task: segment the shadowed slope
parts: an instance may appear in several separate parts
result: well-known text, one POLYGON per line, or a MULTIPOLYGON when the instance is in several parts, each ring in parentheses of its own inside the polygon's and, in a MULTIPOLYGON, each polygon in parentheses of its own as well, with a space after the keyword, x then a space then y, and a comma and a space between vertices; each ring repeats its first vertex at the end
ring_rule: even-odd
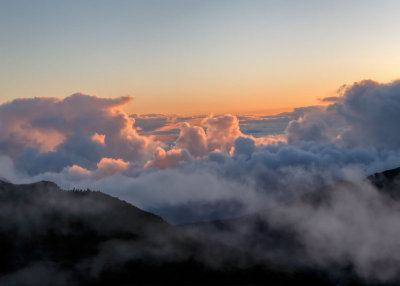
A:
MULTIPOLYGON (((396 232, 391 232, 390 227, 383 228, 387 233, 374 233, 376 220, 370 219, 376 213, 381 223, 393 219, 400 219, 396 211, 400 206, 400 168, 398 168, 369 176, 364 182, 341 181, 329 186, 310 192, 285 203, 259 213, 232 219, 193 223, 180 225, 181 228, 195 235, 202 235, 214 241, 223 242, 231 246, 247 252, 260 259, 266 259, 288 267, 301 268, 301 264, 310 265, 315 265, 315 268, 328 273, 342 285, 398 285, 398 279, 377 280, 359 276, 353 261, 345 257, 338 263, 328 260, 320 266, 326 247, 335 252, 335 245, 340 247, 349 243, 349 253, 355 253, 359 250, 352 250, 351 241, 356 240, 362 253, 368 253, 369 242, 376 243, 369 237, 362 237, 362 234, 350 238, 346 233, 336 234, 334 230, 329 231, 330 228, 339 230, 344 229, 350 233, 352 228, 356 229, 358 225, 350 225, 354 223, 364 223, 362 230, 371 227, 371 231, 364 234, 379 237, 382 245, 389 234, 395 236, 396 232), (316 240, 308 241, 304 238, 310 237, 305 232, 311 230, 316 240), (315 243, 320 254, 313 251, 312 243, 315 243), (371 213, 364 218, 362 212, 371 213), (353 212, 354 216, 346 217, 353 212), (356 204, 359 198, 361 204, 356 204), (284 217, 290 215, 290 220, 284 217), (351 219, 345 223, 345 218, 351 219), (350 205, 355 202, 354 208, 350 205), (344 220, 342 225, 340 219, 344 220), (363 239, 367 241, 364 245, 363 239), (322 219, 318 219, 319 214, 322 219), (350 228, 340 228, 345 226, 350 228)), ((376 264, 376 271, 379 273, 378 266, 397 262, 392 260, 391 256, 385 257, 376 250, 378 260, 371 262, 376 264)), ((386 227, 383 223, 380 227, 386 227)), ((386 270, 381 268, 382 273, 386 270)))
POLYGON ((139 209, 125 202, 99 192, 85 191, 63 191, 51 182, 42 182, 26 185, 15 185, 5 182, 0 182, 0 285, 104 285, 165 284, 169 283, 180 284, 252 284, 297 285, 303 281, 311 285, 330 284, 317 273, 304 270, 292 271, 279 269, 277 265, 257 259, 242 251, 210 240, 202 236, 193 235, 169 225, 159 217, 139 209))

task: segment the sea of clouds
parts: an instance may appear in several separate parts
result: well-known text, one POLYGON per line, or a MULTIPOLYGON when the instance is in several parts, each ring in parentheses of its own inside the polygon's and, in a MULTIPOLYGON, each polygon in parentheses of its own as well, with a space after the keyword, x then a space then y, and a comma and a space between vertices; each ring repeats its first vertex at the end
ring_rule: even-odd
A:
POLYGON ((21 98, 2 104, 0 108, 0 176, 14 183, 27 183, 40 180, 50 180, 65 189, 89 189, 99 190, 161 215, 170 222, 177 223, 239 216, 245 214, 276 209, 270 219, 277 224, 292 228, 301 235, 303 241, 315 263, 352 263, 360 276, 383 280, 395 278, 400 269, 398 258, 392 254, 400 252, 398 225, 400 209, 396 204, 390 203, 373 187, 363 180, 367 175, 400 166, 400 81, 381 83, 367 80, 342 88, 337 97, 324 99, 330 103, 326 106, 301 108, 273 116, 250 116, 216 115, 189 117, 156 114, 144 115, 129 115, 121 108, 133 100, 129 96, 111 99, 81 94, 75 94, 65 98, 21 98), (286 204, 302 195, 322 187, 333 186, 340 180, 351 181, 354 187, 339 187, 326 208, 317 209, 305 203, 286 204))

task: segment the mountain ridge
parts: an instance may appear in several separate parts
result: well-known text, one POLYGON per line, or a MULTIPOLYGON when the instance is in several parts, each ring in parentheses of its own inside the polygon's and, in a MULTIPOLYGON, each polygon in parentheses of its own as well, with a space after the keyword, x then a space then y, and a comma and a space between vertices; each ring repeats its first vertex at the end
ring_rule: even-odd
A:
MULTIPOLYGON (((350 266, 332 271, 307 266, 296 257, 307 257, 294 232, 274 226, 263 213, 229 219, 176 226, 172 226, 159 216, 142 210, 127 202, 98 191, 84 190, 62 190, 55 183, 48 181, 17 185, 0 180, 0 283, 4 285, 51 285, 60 283, 60 279, 68 281, 68 285, 76 285, 177 284, 204 285, 209 284, 228 285, 263 285, 270 283, 277 285, 297 285, 302 282, 311 285, 335 285, 339 283, 349 285, 369 285, 366 281, 356 275, 350 266), (273 256, 264 256, 273 248, 273 256)), ((371 175, 366 179, 382 191, 388 193, 393 198, 397 198, 397 179, 400 173, 400 168, 371 175)), ((326 197, 316 190, 316 198, 311 195, 300 199, 317 204, 325 203, 326 197)))
POLYGON ((236 248, 195 235, 168 224, 162 218, 141 210, 126 202, 100 192, 86 191, 65 191, 50 181, 43 181, 32 184, 16 185, 0 181, 0 271, 0 285, 59 285, 63 280, 68 281, 67 285, 80 285, 175 284, 187 285, 226 284, 260 284, 260 281, 271 281, 278 285, 291 285, 300 281, 305 281, 312 285, 332 285, 323 274, 306 269, 290 270, 282 270, 272 262, 262 261, 236 248))

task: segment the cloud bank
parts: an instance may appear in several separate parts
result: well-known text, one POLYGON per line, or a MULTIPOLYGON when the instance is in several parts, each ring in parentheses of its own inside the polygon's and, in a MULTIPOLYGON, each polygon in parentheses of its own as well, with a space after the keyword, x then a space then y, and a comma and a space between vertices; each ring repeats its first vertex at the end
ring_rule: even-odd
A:
MULTIPOLYGON (((159 173, 172 171, 187 175, 210 174, 218 179, 236 183, 258 192, 270 193, 289 192, 331 182, 343 178, 345 171, 351 169, 363 175, 398 166, 400 149, 400 136, 396 129, 400 114, 400 81, 385 84, 369 81, 363 81, 341 89, 342 94, 331 104, 325 107, 298 108, 291 112, 273 116, 257 117, 243 116, 238 118, 232 115, 213 115, 205 117, 167 118, 162 115, 130 116, 120 108, 133 100, 130 96, 110 99, 76 93, 63 99, 50 98, 17 99, 0 106, 0 153, 3 157, 2 177, 18 182, 46 178, 53 179, 64 187, 82 187, 87 184, 108 192, 115 192, 101 188, 97 181, 110 179, 119 176, 129 181, 154 176, 159 173), (158 130, 167 126, 169 121, 180 130, 176 140, 170 144, 157 140, 154 135, 139 134, 144 130, 158 130), (266 136, 259 137, 242 133, 241 128, 253 124, 260 126, 267 121, 273 121, 264 125, 286 125, 285 131, 280 127, 266 136)), ((165 190, 166 196, 174 196, 174 190, 165 190)), ((127 191, 132 188, 125 185, 127 191)))
MULTIPOLYGON (((400 120, 400 81, 385 83, 363 81, 341 89, 338 97, 326 99, 328 106, 301 108, 274 116, 251 116, 215 115, 187 118, 160 115, 130 116, 122 110, 122 106, 132 101, 131 97, 108 99, 76 93, 63 99, 51 98, 17 99, 0 106, 0 176, 15 183, 30 182, 44 179, 54 181, 65 189, 90 188, 111 194, 143 208, 161 214, 172 223, 237 216, 284 205, 305 193, 327 186, 333 186, 338 180, 348 180, 360 186, 366 175, 400 166, 400 134, 397 127, 400 120), (167 140, 160 140, 159 134, 170 136, 167 140)), ((397 210, 386 214, 384 201, 379 194, 370 196, 369 187, 357 187, 357 192, 348 196, 346 191, 339 190, 333 200, 331 209, 314 210, 309 205, 297 205, 292 208, 282 208, 279 223, 292 225, 294 218, 303 218, 304 222, 295 229, 303 234, 304 244, 317 247, 320 240, 339 250, 335 255, 349 259, 364 277, 378 257, 362 256, 377 245, 373 236, 360 248, 345 248, 355 243, 345 233, 353 233, 352 224, 339 220, 342 207, 349 220, 353 219, 367 237, 366 228, 392 237, 391 222, 397 215, 397 210), (377 203, 376 228, 369 227, 370 218, 368 212, 370 206, 364 198, 377 203), (324 228, 331 223, 340 235, 335 235, 324 228), (306 218, 313 215, 312 224, 308 224, 306 218), (345 212, 353 207, 357 212, 345 212), (360 265, 361 260, 369 263, 360 265), (341 250, 339 243, 345 244, 341 250)), ((316 255, 315 261, 322 260, 326 262, 328 258, 316 255)), ((383 277, 394 277, 397 268, 383 277)))

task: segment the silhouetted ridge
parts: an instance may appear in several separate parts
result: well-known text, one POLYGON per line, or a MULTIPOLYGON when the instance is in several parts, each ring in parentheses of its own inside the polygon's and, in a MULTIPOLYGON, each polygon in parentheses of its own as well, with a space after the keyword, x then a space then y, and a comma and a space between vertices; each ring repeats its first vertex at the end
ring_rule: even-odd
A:
MULTIPOLYGON (((296 233, 287 228, 283 228, 273 223, 270 223, 269 214, 275 210, 271 209, 262 212, 244 216, 239 218, 203 222, 191 223, 179 225, 181 228, 195 235, 201 235, 213 240, 226 243, 236 248, 239 248, 255 256, 262 256, 267 252, 270 258, 277 263, 303 263, 295 260, 299 257, 305 258, 307 254, 301 242, 298 238, 296 233)), ((339 181, 334 184, 318 189, 295 198, 291 201, 286 202, 288 206, 298 203, 304 203, 316 209, 323 207, 328 208, 335 191, 339 188, 350 190, 358 187, 354 182, 346 181, 339 181)), ((400 199, 400 168, 396 168, 369 176, 365 179, 373 184, 381 193, 390 195, 390 197, 396 200, 400 199)), ((339 267, 335 269, 338 281, 343 278, 345 285, 398 285, 397 281, 391 284, 390 282, 380 284, 376 282, 371 284, 356 275, 350 265, 343 268, 339 267)))
POLYGON ((122 285, 145 284, 165 284, 169 283, 185 285, 216 284, 248 284, 266 281, 275 285, 297 285, 302 282, 312 285, 333 285, 320 273, 309 269, 285 270, 270 262, 261 260, 233 247, 209 240, 203 236, 192 235, 168 224, 158 216, 141 210, 126 202, 102 193, 85 190, 64 191, 53 183, 45 181, 30 184, 16 185, 2 181, 0 187, 0 285, 59 285, 64 282, 68 285, 122 285))
MULTIPOLYGON (((0 285, 58 285, 66 280, 65 285, 113 285, 156 284, 204 285, 209 284, 228 285, 335 285, 339 282, 346 285, 369 285, 356 275, 351 266, 337 267, 333 273, 331 269, 309 268, 301 260, 307 255, 296 233, 286 228, 281 228, 269 222, 267 214, 260 213, 234 219, 190 224, 179 227, 170 226, 162 218, 139 209, 126 202, 100 192, 85 190, 63 191, 53 182, 43 181, 31 184, 16 185, 0 180, 0 285)), ((400 168, 372 175, 368 179, 380 190, 398 199, 400 168)), ((299 199, 316 206, 329 204, 329 198, 334 190, 334 186, 318 190, 299 199)), ((338 182, 336 186, 352 187, 352 182, 338 182)))
MULTIPOLYGON (((57 285, 63 281, 68 281, 67 285, 118 285, 149 284, 234 285, 242 284, 249 285, 335 285, 339 282, 346 285, 369 285, 366 281, 357 276, 350 265, 335 268, 333 273, 331 269, 311 268, 302 261, 307 255, 297 233, 270 223, 266 212, 233 219, 183 225, 179 227, 172 227, 160 217, 139 209, 126 202, 97 191, 83 190, 63 191, 53 182, 43 181, 31 184, 16 185, 0 180, 0 285, 57 285), (43 277, 50 277, 47 284, 43 284, 43 277)), ((368 176, 368 180, 381 191, 395 199, 399 198, 400 168, 368 176)), ((353 183, 342 181, 334 185, 319 189, 298 199, 314 206, 329 205, 330 198, 337 187, 353 188, 353 183)))
POLYGON ((400 199, 400 167, 395 169, 387 170, 385 171, 380 173, 376 173, 368 177, 368 180, 376 187, 384 193, 389 194, 392 198, 396 199, 400 199))

